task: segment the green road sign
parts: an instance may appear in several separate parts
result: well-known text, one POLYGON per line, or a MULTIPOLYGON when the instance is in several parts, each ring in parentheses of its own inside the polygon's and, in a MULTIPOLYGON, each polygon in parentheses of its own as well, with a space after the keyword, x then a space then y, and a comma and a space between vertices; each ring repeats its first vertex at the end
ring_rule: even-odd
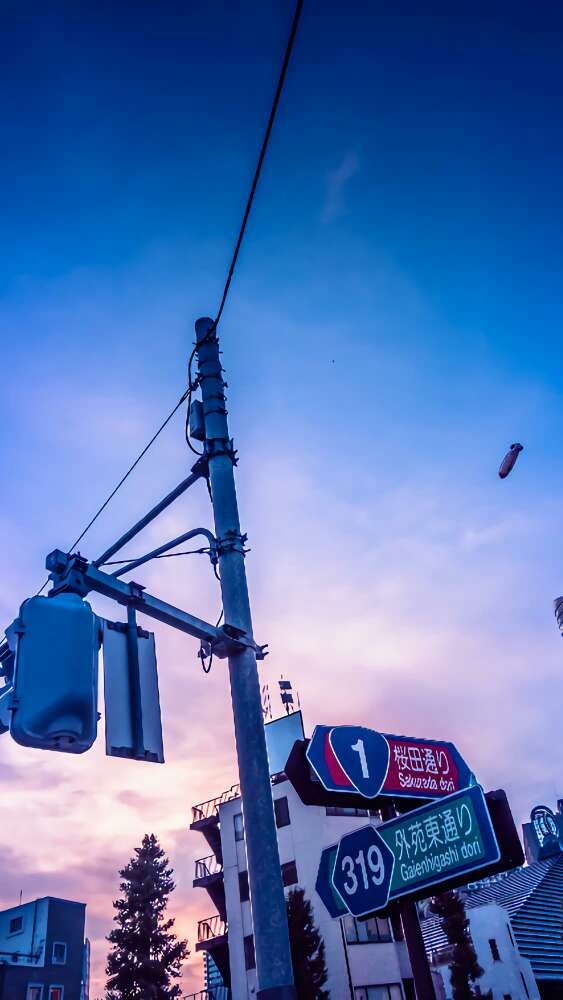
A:
POLYGON ((389 895, 390 900, 445 881, 452 877, 470 873, 499 860, 500 852, 481 786, 473 786, 386 823, 377 830, 392 852, 395 860, 389 895))
MULTIPOLYGON (((473 786, 374 827, 370 823, 342 837, 334 856, 334 847, 323 852, 317 883, 317 891, 332 916, 340 915, 329 886, 336 890, 336 902, 342 901, 350 912, 357 916, 364 916, 384 908, 390 901, 403 896, 417 898, 431 894, 436 886, 458 885, 471 880, 473 873, 495 865, 501 860, 501 853, 483 790, 480 786, 473 786)), ((508 858, 504 868, 513 867, 508 858)))

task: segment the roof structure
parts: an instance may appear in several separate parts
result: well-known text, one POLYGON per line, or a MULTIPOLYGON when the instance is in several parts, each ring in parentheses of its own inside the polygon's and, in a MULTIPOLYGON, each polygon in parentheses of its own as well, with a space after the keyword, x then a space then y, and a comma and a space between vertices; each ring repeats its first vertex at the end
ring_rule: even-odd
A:
MULTIPOLYGON (((473 883, 463 891, 467 909, 494 903, 506 910, 521 954, 530 961, 536 980, 563 980, 563 854, 516 869, 503 875, 473 883)), ((427 952, 435 954, 448 948, 448 942, 437 917, 430 917, 422 921, 422 931, 427 952)))

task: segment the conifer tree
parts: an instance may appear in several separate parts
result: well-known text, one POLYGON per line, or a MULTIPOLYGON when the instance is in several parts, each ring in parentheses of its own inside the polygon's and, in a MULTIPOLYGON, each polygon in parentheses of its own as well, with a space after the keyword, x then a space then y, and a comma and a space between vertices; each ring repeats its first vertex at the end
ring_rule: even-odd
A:
POLYGON ((181 975, 181 964, 188 954, 187 942, 178 940, 173 931, 174 919, 166 919, 165 913, 169 895, 175 888, 169 863, 156 837, 152 834, 144 836, 141 847, 135 848, 135 855, 120 872, 122 897, 114 902, 116 927, 111 930, 107 940, 114 946, 108 956, 106 971, 108 976, 106 1000, 169 1000, 181 996, 181 988, 173 982, 181 975))
POLYGON ((287 902, 288 921, 295 986, 299 1000, 329 1000, 329 992, 323 989, 327 979, 327 971, 325 961, 325 944, 314 922, 312 907, 310 901, 306 899, 302 889, 297 888, 290 891, 287 902))
POLYGON ((471 1000, 475 997, 485 997, 479 990, 473 989, 473 985, 483 974, 483 970, 479 964, 469 929, 469 920, 467 916, 464 901, 457 891, 449 890, 433 897, 430 904, 430 910, 439 917, 442 928, 452 949, 452 955, 449 967, 453 1000, 471 1000))

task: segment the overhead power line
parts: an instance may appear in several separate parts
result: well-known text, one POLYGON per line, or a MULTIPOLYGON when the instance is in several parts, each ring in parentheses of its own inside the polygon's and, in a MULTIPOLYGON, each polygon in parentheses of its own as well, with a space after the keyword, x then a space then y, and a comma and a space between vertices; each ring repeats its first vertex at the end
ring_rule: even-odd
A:
POLYGON ((297 0, 296 6, 285 51, 281 69, 258 159, 245 209, 218 311, 212 329, 216 328, 221 318, 227 298, 252 206, 277 112, 295 40, 303 5, 303 0, 297 0))
MULTIPOLYGON (((281 97, 303 7, 303 0, 297 0, 278 80, 258 158, 245 208, 227 275, 217 314, 207 336, 211 336, 217 327, 223 313, 250 215, 281 97)), ((186 426, 186 440, 193 452, 199 453, 191 444, 189 436, 189 412, 193 388, 191 371, 196 348, 194 346, 188 365, 188 387, 155 433, 110 493, 70 547, 71 552, 79 544, 120 489, 186 399, 188 403, 186 426)), ((48 583, 47 579, 38 593, 43 591, 48 583)))
MULTIPOLYGON (((188 389, 182 395, 172 410, 146 445, 113 489, 76 539, 68 550, 72 552, 81 541, 92 526, 142 459, 188 396, 188 389)), ((41 594, 47 585, 48 577, 37 594, 41 594)))
MULTIPOLYGON (((218 310, 212 325, 206 334, 206 338, 211 337, 216 329, 222 316, 228 295, 253 203, 278 109, 303 7, 303 0, 297 0, 280 72, 258 158, 245 208, 231 260, 218 310)), ((191 443, 189 431, 189 422, 192 392, 194 388, 192 377, 192 366, 198 344, 196 344, 191 353, 188 364, 188 401, 185 431, 186 441, 191 450, 198 455, 202 454, 191 443)))

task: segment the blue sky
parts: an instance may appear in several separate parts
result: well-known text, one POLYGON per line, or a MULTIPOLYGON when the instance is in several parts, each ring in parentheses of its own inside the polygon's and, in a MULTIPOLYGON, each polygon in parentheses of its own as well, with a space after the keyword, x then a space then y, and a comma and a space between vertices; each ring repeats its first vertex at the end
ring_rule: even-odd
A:
MULTIPOLYGON (((285 672, 300 688, 307 722, 360 722, 383 730, 454 739, 487 787, 507 787, 519 822, 537 801, 560 795, 560 763, 551 748, 560 742, 561 647, 550 603, 563 589, 563 562, 559 531, 563 483, 561 338, 562 14, 551 7, 500 5, 482 14, 463 4, 456 14, 417 15, 406 5, 390 17, 368 3, 310 3, 306 6, 278 121, 221 330, 230 390, 230 417, 241 460, 238 472, 242 520, 254 550, 248 561, 257 637, 272 646, 264 681, 285 672), (495 473, 513 439, 526 445, 513 475, 502 484, 495 473)), ((45 553, 70 543, 182 392, 195 318, 215 311, 267 114, 291 13, 288 2, 214 3, 203 5, 78 5, 47 14, 28 6, 3 15, 6 57, 0 70, 6 107, 0 177, 4 253, 0 259, 0 333, 4 372, 0 406, 4 474, 0 512, 5 570, 0 581, 0 612, 6 624, 42 581, 45 553)), ((187 640, 158 631, 168 764, 157 773, 93 753, 72 762, 17 748, 3 738, 0 762, 10 809, 5 844, 18 843, 6 904, 24 883, 29 896, 54 891, 88 899, 99 982, 116 871, 152 821, 179 872, 177 918, 192 941, 201 903, 190 887, 194 836, 185 833, 188 807, 234 781, 228 688, 221 664, 204 680, 187 640), (105 817, 98 829, 83 831, 92 814, 105 817), (63 801, 66 829, 52 828, 63 801), (58 798, 43 791, 65 776, 58 798), (60 876, 60 856, 67 857, 69 875, 60 876), (98 868, 85 860, 97 856, 110 860, 98 868)), ((83 551, 93 556, 184 474, 189 463, 178 418, 85 541, 83 551)), ((197 614, 215 615, 219 598, 206 566, 175 562, 149 568, 142 582, 197 614)), ((138 542, 144 547, 211 519, 205 494, 193 492, 138 542)), ((198 959, 185 983, 198 983, 198 959)))

